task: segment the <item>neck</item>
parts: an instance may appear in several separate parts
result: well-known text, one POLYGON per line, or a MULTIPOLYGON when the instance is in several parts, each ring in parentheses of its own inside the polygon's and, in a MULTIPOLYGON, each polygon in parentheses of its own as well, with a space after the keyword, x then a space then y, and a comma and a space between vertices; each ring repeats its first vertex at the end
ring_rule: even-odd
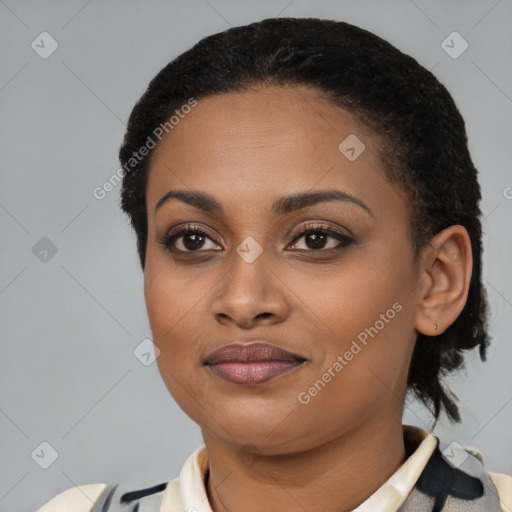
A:
POLYGON ((401 418, 389 425, 367 424, 313 449, 304 452, 275 456, 253 456, 241 453, 240 448, 225 444, 203 432, 209 463, 209 473, 207 491, 211 507, 214 512, 236 512, 242 509, 247 512, 274 510, 321 512, 343 512, 353 510, 369 497, 398 469, 405 459, 405 451, 401 418))

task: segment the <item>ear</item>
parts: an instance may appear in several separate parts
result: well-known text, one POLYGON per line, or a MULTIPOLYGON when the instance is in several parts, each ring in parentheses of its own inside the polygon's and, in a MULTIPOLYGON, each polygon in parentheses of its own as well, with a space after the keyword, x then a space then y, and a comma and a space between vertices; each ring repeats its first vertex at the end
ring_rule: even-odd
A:
POLYGON ((416 331, 429 336, 435 336, 442 333, 456 320, 466 303, 473 266, 471 243, 467 230, 462 225, 453 225, 438 233, 424 249, 420 262, 418 307, 415 325, 416 331))

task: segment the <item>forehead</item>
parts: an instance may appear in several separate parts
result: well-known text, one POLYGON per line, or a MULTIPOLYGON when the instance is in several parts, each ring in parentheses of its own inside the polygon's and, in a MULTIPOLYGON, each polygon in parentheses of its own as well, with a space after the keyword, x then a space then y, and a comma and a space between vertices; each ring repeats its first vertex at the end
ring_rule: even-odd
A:
POLYGON ((225 203, 237 197, 238 203, 257 202, 260 206, 264 200, 270 203, 282 195, 309 190, 336 188, 360 197, 364 202, 375 204, 399 193, 387 180, 378 154, 379 138, 350 113, 334 105, 319 91, 303 86, 253 88, 241 93, 219 94, 202 99, 159 143, 152 156, 146 192, 147 205, 150 211, 167 189, 189 189, 207 191, 225 203))
MULTIPOLYGON (((169 132, 155 150, 153 157, 153 163, 165 150, 172 151, 181 157, 184 152, 179 149, 195 147, 196 151, 192 157, 199 158, 205 154, 210 158, 224 156, 230 153, 250 152, 254 155, 254 149, 275 148, 279 146, 284 154, 291 148, 296 155, 327 152, 337 154, 339 138, 355 131, 369 141, 374 135, 367 129, 350 113, 336 106, 325 98, 321 91, 303 86, 273 86, 271 87, 255 87, 243 92, 218 94, 201 99, 190 113, 182 117, 178 125, 169 132)), ((261 151, 263 157, 266 152, 261 151)))

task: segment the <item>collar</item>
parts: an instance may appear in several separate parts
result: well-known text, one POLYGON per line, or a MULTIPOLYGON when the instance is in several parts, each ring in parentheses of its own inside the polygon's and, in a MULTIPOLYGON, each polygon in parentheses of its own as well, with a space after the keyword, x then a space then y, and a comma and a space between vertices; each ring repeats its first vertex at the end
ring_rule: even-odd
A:
MULTIPOLYGON (((403 425, 404 438, 407 445, 417 446, 415 450, 389 479, 366 500, 352 512, 396 512, 405 501, 411 492, 437 445, 438 441, 436 437, 416 427, 408 425, 403 425)), ((205 486, 205 480, 208 469, 208 460, 205 445, 196 449, 189 457, 182 468, 179 478, 168 483, 162 502, 161 512, 180 512, 184 511, 207 512, 212 512, 208 499, 205 486)))
POLYGON ((396 512, 405 501, 415 485, 437 445, 438 441, 436 437, 416 427, 408 425, 403 425, 404 439, 408 442, 414 443, 419 441, 419 444, 415 450, 389 479, 366 500, 352 512, 396 512))

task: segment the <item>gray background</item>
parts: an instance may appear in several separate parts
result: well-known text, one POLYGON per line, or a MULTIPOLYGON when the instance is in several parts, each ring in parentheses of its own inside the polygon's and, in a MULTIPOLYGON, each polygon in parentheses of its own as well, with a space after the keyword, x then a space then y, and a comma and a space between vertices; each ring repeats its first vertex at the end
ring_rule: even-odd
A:
MULTIPOLYGON (((476 353, 469 354, 467 370, 450 380, 462 403, 463 425, 451 426, 444 417, 434 430, 446 444, 453 440, 480 449, 490 470, 512 473, 511 443, 512 429, 511 325, 511 276, 512 246, 510 238, 511 196, 512 68, 510 64, 512 1, 319 1, 283 0, 240 2, 222 0, 162 1, 28 1, 0 0, 1 42, 0 90, 2 171, 0 192, 1 252, 0 298, 2 337, 0 365, 0 414, 1 448, 0 511, 32 511, 55 494, 76 484, 142 479, 152 485, 175 477, 188 454, 202 443, 199 428, 180 411, 161 381, 155 363, 146 367, 132 352, 150 334, 143 297, 143 277, 136 255, 135 238, 118 206, 119 186, 100 201, 91 192, 118 170, 117 154, 129 112, 153 75, 171 59, 207 34, 272 16, 323 17, 349 21, 378 33, 433 71, 452 93, 466 121, 473 159, 480 171, 483 194, 485 263, 484 274, 492 312, 490 326, 493 339, 487 363, 480 363, 476 353), (440 45, 455 30, 470 44, 467 50, 455 60, 440 45), (30 45, 45 30, 58 42, 58 49, 44 60, 30 45), (46 470, 39 466, 50 461, 51 450, 39 447, 45 440, 59 455, 46 470), (53 256, 49 244, 47 237, 58 251, 53 256)), ((426 411, 411 403, 404 420, 429 429, 426 411)))

